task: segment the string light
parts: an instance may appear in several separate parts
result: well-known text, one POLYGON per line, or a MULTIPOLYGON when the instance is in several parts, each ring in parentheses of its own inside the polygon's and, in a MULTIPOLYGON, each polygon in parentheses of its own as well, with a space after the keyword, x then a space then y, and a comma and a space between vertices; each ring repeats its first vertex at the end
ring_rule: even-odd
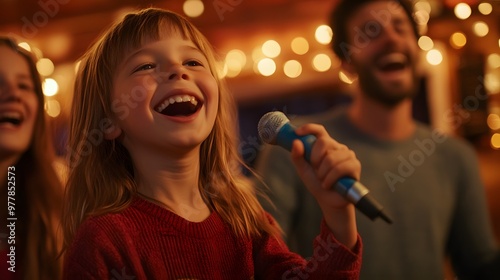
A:
POLYGON ((204 9, 204 5, 202 1, 200 0, 186 0, 183 5, 183 10, 186 15, 192 18, 198 17, 199 16, 203 13, 204 9))
POLYGON ((264 58, 257 63, 257 68, 260 74, 264 76, 270 76, 274 74, 276 70, 276 63, 270 58, 264 58))
POLYGON ((450 37, 450 44, 453 48, 458 49, 459 49, 466 45, 467 41, 466 35, 460 32, 454 32, 450 37))
POLYGON ((268 57, 270 58, 274 58, 278 56, 281 52, 281 48, 279 44, 279 43, 274 40, 267 40, 262 46, 262 53, 268 57))
POLYGON ((478 9, 481 14, 485 15, 489 15, 492 11, 493 9, 491 4, 489 3, 483 2, 478 5, 478 9))
POLYGON ((333 35, 333 32, 331 28, 327 25, 322 25, 318 26, 315 32, 315 39, 321 44, 326 45, 330 43, 332 39, 333 35))
POLYGON ((293 39, 291 43, 291 48, 293 52, 299 55, 302 55, 308 52, 309 48, 309 44, 307 40, 305 38, 301 37, 297 37, 293 39))
POLYGON ((61 111, 61 107, 59 102, 56 100, 49 100, 45 102, 44 106, 45 110, 49 116, 54 118, 60 115, 61 111))
POLYGON ((426 36, 421 36, 418 41, 418 44, 421 49, 425 51, 427 51, 433 48, 434 46, 433 40, 430 37, 426 36))
POLYGON ((46 58, 40 58, 42 59, 38 60, 36 64, 37 70, 42 76, 50 76, 54 71, 54 65, 52 61, 50 59, 46 58))
POLYGON ((485 22, 481 21, 478 21, 473 24, 473 32, 479 37, 483 37, 487 35, 489 31, 489 27, 488 26, 485 22))
POLYGON ((331 60, 329 56, 325 54, 317 54, 313 59, 313 67, 316 71, 320 72, 324 72, 330 69, 331 65, 331 60))
POLYGON ((456 17, 463 20, 469 18, 472 12, 470 7, 468 4, 464 3, 460 3, 455 6, 454 11, 456 17))
POLYGON ((58 83, 55 80, 51 78, 48 78, 44 80, 42 84, 43 92, 45 96, 53 96, 57 94, 59 89, 58 83))
POLYGON ((496 133, 492 135, 491 140, 491 144, 492 148, 496 149, 500 149, 500 133, 496 133))
POLYGON ((301 75, 302 71, 302 65, 296 60, 288 60, 284 65, 284 72, 286 76, 291 78, 295 78, 301 75))
POLYGON ((427 62, 432 65, 438 65, 442 62, 443 58, 443 56, 440 51, 437 50, 437 49, 433 49, 429 51, 428 50, 426 57, 427 62))

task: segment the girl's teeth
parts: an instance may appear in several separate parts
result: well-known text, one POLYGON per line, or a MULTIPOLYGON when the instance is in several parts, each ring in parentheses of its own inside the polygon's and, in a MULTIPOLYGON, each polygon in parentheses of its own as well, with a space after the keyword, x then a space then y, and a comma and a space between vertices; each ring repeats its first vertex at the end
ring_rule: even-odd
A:
POLYGON ((159 105, 156 109, 159 112, 163 111, 163 110, 171 104, 173 104, 177 102, 191 102, 195 107, 198 103, 198 102, 195 97, 187 95, 182 95, 184 96, 177 96, 171 97, 159 105))

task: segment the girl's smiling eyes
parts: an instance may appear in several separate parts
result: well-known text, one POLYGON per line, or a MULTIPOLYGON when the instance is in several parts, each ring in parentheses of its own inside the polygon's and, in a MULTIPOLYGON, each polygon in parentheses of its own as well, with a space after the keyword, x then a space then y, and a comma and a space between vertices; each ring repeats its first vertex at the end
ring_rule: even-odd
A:
MULTIPOLYGON (((154 69, 158 66, 157 65, 156 63, 144 63, 137 67, 131 72, 134 73, 141 71, 145 71, 154 69)), ((204 64, 198 60, 196 59, 190 59, 185 62, 184 61, 183 65, 191 67, 195 67, 199 66, 204 67, 204 64)))
POLYGON ((152 63, 145 63, 147 64, 142 64, 142 65, 134 69, 132 73, 134 73, 140 71, 148 70, 156 68, 156 64, 152 63))
POLYGON ((188 62, 183 63, 188 66, 203 66, 205 65, 201 62, 197 60, 193 60, 195 59, 191 60, 186 61, 188 62))

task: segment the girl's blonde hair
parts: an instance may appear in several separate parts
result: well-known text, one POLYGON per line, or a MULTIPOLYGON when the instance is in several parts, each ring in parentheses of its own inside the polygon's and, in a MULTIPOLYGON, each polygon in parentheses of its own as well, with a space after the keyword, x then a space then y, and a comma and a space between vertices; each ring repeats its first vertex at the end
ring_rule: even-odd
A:
POLYGON ((218 111, 213 129, 205 141, 201 144, 199 188, 202 195, 212 209, 220 214, 238 236, 247 237, 259 235, 266 233, 275 236, 281 233, 279 227, 270 223, 257 199, 254 187, 242 174, 241 169, 243 162, 238 154, 236 139, 236 111, 232 97, 227 90, 217 71, 215 54, 209 42, 188 20, 173 12, 153 8, 149 8, 125 16, 123 20, 110 28, 99 41, 95 43, 82 59, 76 79, 70 132, 68 156, 70 167, 63 218, 64 244, 68 246, 80 224, 89 217, 122 210, 130 204, 137 187, 134 180, 133 163, 129 154, 119 141, 104 140, 104 131, 113 117, 111 94, 114 73, 126 54, 147 42, 159 40, 165 32, 177 32, 184 38, 192 41, 205 55, 209 63, 210 70, 219 87, 219 98, 218 111))
POLYGON ((22 269, 21 279, 59 279, 61 275, 61 264, 57 258, 60 247, 57 230, 60 220, 63 192, 62 185, 54 168, 55 153, 51 135, 48 125, 48 120, 44 108, 44 98, 40 76, 36 67, 36 57, 30 52, 19 46, 15 37, 0 35, 0 45, 8 47, 24 58, 28 64, 34 91, 38 101, 38 105, 34 128, 30 145, 15 165, 16 182, 15 202, 18 221, 16 225, 16 245, 22 258, 19 265, 22 269))

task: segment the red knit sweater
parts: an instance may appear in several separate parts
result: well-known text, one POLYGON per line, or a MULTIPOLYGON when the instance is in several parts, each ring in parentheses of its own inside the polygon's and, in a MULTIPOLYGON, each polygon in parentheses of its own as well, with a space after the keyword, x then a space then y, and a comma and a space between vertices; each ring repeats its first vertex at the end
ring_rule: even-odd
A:
POLYGON ((81 225, 72 244, 67 252, 64 265, 64 279, 137 279, 227 279, 231 280, 260 279, 358 279, 361 263, 361 240, 359 236, 356 246, 352 251, 337 242, 324 223, 319 236, 314 240, 315 252, 314 256, 308 263, 298 255, 289 251, 281 240, 267 236, 260 238, 237 238, 228 225, 215 211, 204 221, 197 223, 190 222, 167 210, 140 198, 135 198, 130 206, 121 212, 90 218, 81 225))

